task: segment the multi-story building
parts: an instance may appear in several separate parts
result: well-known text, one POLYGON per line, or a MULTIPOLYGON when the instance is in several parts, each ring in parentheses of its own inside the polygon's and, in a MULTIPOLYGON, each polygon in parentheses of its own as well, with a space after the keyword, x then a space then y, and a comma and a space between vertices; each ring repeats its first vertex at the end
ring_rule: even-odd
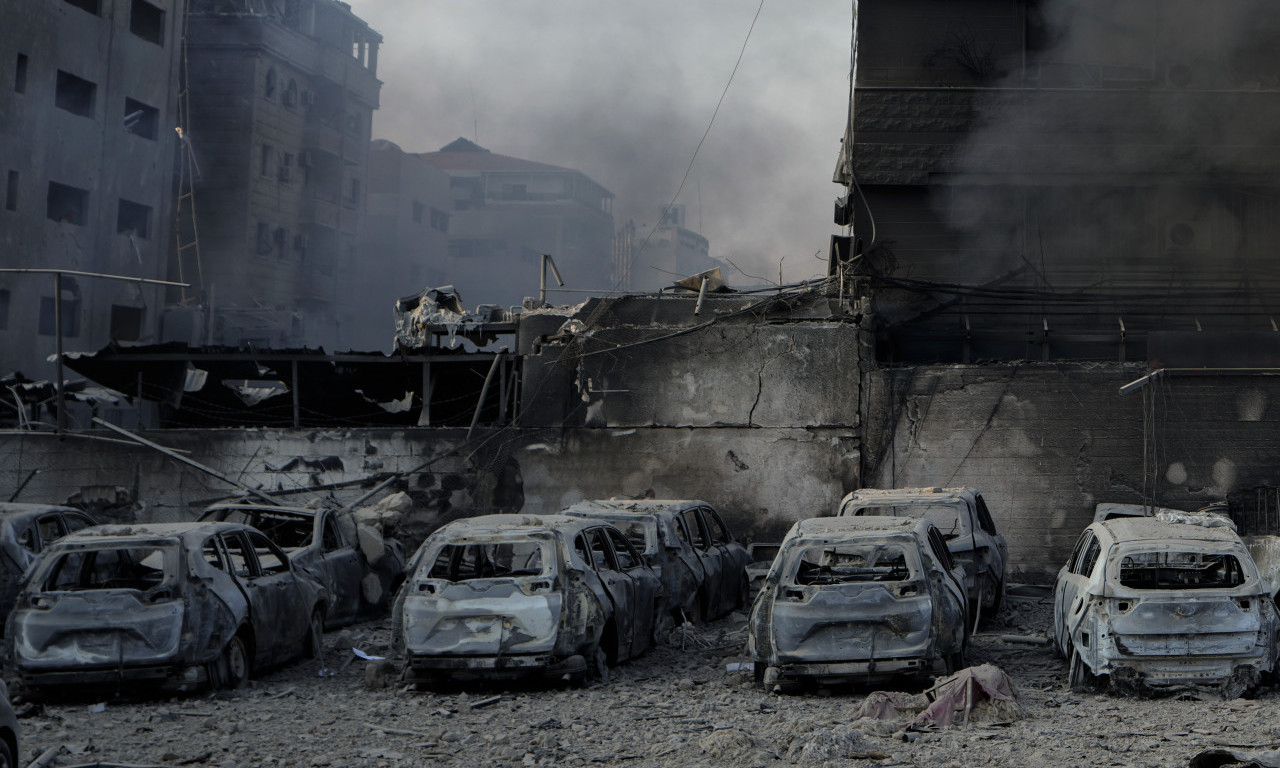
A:
POLYGON ((1031 359, 1162 359, 1149 348, 1157 333, 1258 332, 1273 335, 1280 316, 1280 293, 1273 248, 1280 201, 1280 82, 1276 69, 1274 8, 1261 0, 1228 0, 1210 5, 1180 1, 1153 8, 1138 2, 1028 0, 870 0, 859 4, 857 77, 853 109, 852 168, 866 198, 849 195, 856 233, 868 246, 863 270, 876 274, 881 357, 894 360, 1031 359))
POLYGON ((659 211, 659 224, 651 231, 642 231, 630 220, 617 234, 615 249, 615 273, 621 277, 620 285, 624 290, 643 291, 655 291, 673 284, 676 280, 724 265, 709 255, 709 240, 687 227, 686 207, 680 203, 659 211))
POLYGON ((186 230, 172 272, 195 284, 190 294, 213 319, 210 327, 189 323, 177 337, 231 345, 351 347, 344 329, 355 325, 355 316, 368 311, 348 289, 360 272, 359 247, 364 210, 372 112, 378 107, 377 55, 381 37, 338 0, 192 0, 188 36, 189 137, 199 175, 193 186, 195 231, 186 230))
MULTIPOLYGON (((515 305, 538 292, 542 253, 551 255, 568 289, 609 290, 614 284, 612 261, 613 226, 612 207, 613 194, 579 171, 496 154, 461 137, 436 152, 419 155, 421 159, 449 175, 451 196, 448 254, 440 271, 448 283, 456 286, 469 307, 481 303, 515 305)), ((557 284, 548 276, 549 287, 557 284)))
POLYGON ((391 350, 394 337, 393 311, 396 300, 416 293, 427 287, 439 287, 449 283, 445 268, 448 251, 448 235, 452 205, 449 175, 415 155, 407 153, 390 141, 380 139, 373 142, 370 154, 363 264, 358 280, 357 293, 364 298, 365 312, 355 318, 352 347, 363 350, 391 350))
MULTIPOLYGON (((31 0, 6 4, 0 24, 0 175, 4 180, 0 218, 0 267, 57 269, 163 280, 171 241, 177 78, 184 0, 31 0)), ((155 342, 166 296, 162 288, 84 276, 62 277, 62 336, 67 350, 96 350, 111 341, 155 342)), ((0 376, 16 370, 33 379, 53 379, 55 366, 47 359, 56 351, 54 279, 50 274, 0 274, 0 376)))

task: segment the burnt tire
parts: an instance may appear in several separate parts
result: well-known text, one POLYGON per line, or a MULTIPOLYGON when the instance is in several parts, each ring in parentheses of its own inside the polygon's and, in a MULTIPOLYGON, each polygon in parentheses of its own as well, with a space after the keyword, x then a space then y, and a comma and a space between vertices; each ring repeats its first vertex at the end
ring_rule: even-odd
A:
POLYGON ((17 760, 12 747, 6 739, 0 738, 0 768, 15 768, 17 765, 17 760))
POLYGON ((250 658, 247 645, 243 637, 239 633, 230 639, 219 658, 217 665, 220 673, 219 688, 238 689, 245 686, 250 676, 250 658))
POLYGON ((765 662, 754 662, 753 667, 753 676, 754 682, 757 687, 763 687, 768 668, 768 664, 765 662))

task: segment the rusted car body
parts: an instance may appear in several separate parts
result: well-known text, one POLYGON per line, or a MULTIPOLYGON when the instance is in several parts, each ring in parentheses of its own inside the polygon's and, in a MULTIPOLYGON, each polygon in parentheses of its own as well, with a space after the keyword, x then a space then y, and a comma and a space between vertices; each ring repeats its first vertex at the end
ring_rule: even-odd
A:
POLYGON ((1122 693, 1212 687, 1228 698, 1242 694, 1275 668, 1277 613, 1269 591, 1246 547, 1229 522, 1217 516, 1162 512, 1153 517, 1113 519, 1088 525, 1055 583, 1053 629, 1055 647, 1069 660, 1071 686, 1078 691, 1098 688, 1108 681, 1122 693))
POLYGON ((943 535, 954 558, 964 570, 971 614, 992 617, 997 614, 1003 603, 1008 556, 1006 540, 997 530, 981 493, 972 488, 914 488, 910 489, 862 489, 846 494, 839 507, 839 516, 878 515, 913 517, 932 521, 943 535))
POLYGON ((305 572, 325 586, 329 601, 325 612, 326 628, 332 628, 386 613, 404 576, 405 558, 399 542, 376 537, 370 553, 361 543, 357 526, 353 518, 333 510, 237 503, 211 506, 200 519, 242 523, 258 529, 286 552, 296 568, 305 572))
POLYGON ((325 603, 324 587, 292 568, 285 554, 255 529, 232 523, 180 523, 127 526, 96 526, 65 537, 48 548, 27 578, 7 625, 6 650, 20 680, 28 688, 149 683, 178 690, 192 690, 205 685, 237 687, 255 670, 318 651, 325 603))
POLYGON ((678 618, 701 620, 716 618, 736 608, 746 607, 750 586, 744 569, 751 558, 745 547, 736 540, 715 510, 706 502, 686 500, 608 500, 579 502, 565 509, 562 514, 606 521, 620 529, 642 554, 662 580, 669 613, 678 618))
POLYGON ((69 533, 98 524, 91 517, 76 509, 64 506, 26 503, 0 503, 0 622, 10 612, 19 589, 22 577, 46 546, 69 533))
POLYGON ((605 675, 606 666, 638 656, 651 647, 655 621, 663 606, 662 583, 619 529, 603 521, 567 516, 490 515, 454 521, 428 537, 411 560, 411 574, 403 589, 398 625, 406 652, 406 679, 426 684, 440 677, 500 679, 532 675, 581 678, 605 675))
POLYGON ((754 663, 757 682, 769 685, 778 682, 809 680, 821 683, 878 681, 900 675, 951 672, 962 666, 968 634, 967 598, 962 570, 953 559, 938 529, 929 521, 909 518, 852 516, 801 520, 789 531, 750 613, 748 632, 748 654, 754 663))

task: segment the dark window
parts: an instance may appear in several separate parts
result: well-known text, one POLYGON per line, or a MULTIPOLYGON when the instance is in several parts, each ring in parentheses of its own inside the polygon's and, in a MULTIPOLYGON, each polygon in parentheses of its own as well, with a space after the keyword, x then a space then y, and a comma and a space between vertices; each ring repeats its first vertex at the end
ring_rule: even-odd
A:
POLYGON ((205 541, 202 547, 202 556, 209 565, 218 570, 226 571, 226 567, 223 561, 222 556, 215 539, 211 537, 205 541))
MULTIPOLYGON (((78 298, 68 298, 65 289, 62 305, 62 336, 65 338, 79 336, 79 328, 80 302, 78 298)), ((40 314, 38 331, 40 335, 51 336, 56 335, 55 312, 55 301, 53 297, 41 297, 40 314)))
POLYGON ((259 567, 264 575, 269 574, 286 573, 290 570, 284 554, 262 534, 255 531, 249 531, 249 536, 253 544, 259 567))
POLYGON ((254 559, 245 542, 242 534, 238 532, 224 535, 223 540, 227 557, 231 568, 231 572, 240 577, 250 577, 254 575, 254 559))
POLYGON ((707 549, 709 545, 707 541, 698 519, 698 515, 696 510, 688 510, 681 514, 681 520, 687 530, 688 540, 698 549, 707 549))
POLYGON ((138 341, 142 336, 142 326, 145 312, 145 308, 121 305, 112 305, 110 321, 110 339, 120 341, 138 341))
POLYGON ((291 78, 288 82, 282 94, 282 103, 287 106, 293 106, 297 103, 298 97, 298 88, 296 80, 291 78))
POLYGON ((286 228, 282 227, 277 227, 273 233, 273 243, 276 254, 279 259, 284 259, 286 255, 287 250, 288 232, 286 228))
POLYGON ((143 39, 158 45, 164 45, 164 11, 144 0, 132 0, 130 23, 130 31, 135 35, 143 39))
POLYGON ((327 517, 324 522, 323 539, 322 547, 324 551, 328 552, 342 549, 345 545, 344 539, 333 518, 327 517))
POLYGON ((5 206, 6 210, 12 211, 16 211, 18 202, 19 172, 15 170, 9 170, 7 176, 5 206))
POLYGON ((710 533, 713 544, 727 544, 733 541, 733 540, 722 520, 714 510, 707 508, 703 508, 702 511, 710 533))
POLYGON ((10 291, 5 289, 0 289, 0 330, 8 330, 8 316, 10 300, 10 291))
POLYGON ((293 155, 290 153, 283 153, 279 173, 279 181, 286 183, 291 181, 293 162, 293 155))
POLYGON ((351 202, 358 202, 360 195, 360 181, 357 179, 351 179, 349 188, 348 199, 351 202))
POLYGON ((631 545, 621 533, 613 529, 605 529, 614 550, 620 570, 626 571, 639 566, 641 562, 639 557, 634 550, 631 545))
POLYGON ((88 191, 53 182, 49 182, 47 204, 47 218, 59 222, 67 223, 83 227, 87 219, 88 191))
POLYGON ((264 94, 266 98, 274 98, 277 84, 277 74, 275 68, 270 68, 267 72, 265 81, 264 94))
POLYGON ((66 0, 67 3, 95 15, 99 15, 100 4, 100 0, 66 0))
POLYGON ((982 497, 978 495, 977 500, 977 514, 980 527, 989 534, 996 535, 997 533, 994 523, 990 515, 989 510, 982 497))
POLYGON ((430 214, 430 227, 442 232, 448 232, 449 215, 445 212, 433 207, 430 214))
POLYGON ((18 53, 16 59, 14 82, 14 90, 18 93, 25 93, 26 89, 28 62, 28 56, 24 54, 18 53))
POLYGON ((1080 567, 1077 573, 1087 576, 1091 575, 1100 554, 1100 545, 1096 539, 1090 541, 1083 554, 1081 560, 1080 567))
POLYGON ((591 561, 595 569, 599 571, 608 570, 618 570, 614 561, 608 542, 605 537, 603 528, 587 532, 591 553, 591 561))
POLYGON ((422 223, 424 216, 425 206, 416 200, 412 202, 412 218, 414 222, 422 223))
POLYGON ((256 253, 261 254, 269 253, 272 250, 270 236, 270 226, 264 222, 258 222, 256 230, 256 253))
POLYGON ((124 110, 125 114, 123 122, 124 128, 131 133, 148 139, 155 140, 158 134, 158 110, 134 99, 126 98, 124 110))
POLYGON ((117 233, 132 233, 143 240, 149 238, 150 231, 151 207, 120 198, 119 203, 117 221, 117 233))
POLYGON ((57 74, 55 101, 56 107, 78 115, 93 118, 94 111, 96 84, 61 70, 57 74))
POLYGON ((271 160, 273 152, 271 145, 264 144, 261 148, 260 155, 260 174, 266 176, 270 174, 271 160))

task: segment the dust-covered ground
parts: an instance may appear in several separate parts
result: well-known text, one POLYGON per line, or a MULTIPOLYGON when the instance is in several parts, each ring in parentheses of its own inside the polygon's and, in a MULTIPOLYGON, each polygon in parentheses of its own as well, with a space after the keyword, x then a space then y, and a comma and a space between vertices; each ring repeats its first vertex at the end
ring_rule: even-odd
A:
POLYGON ((389 622, 373 622, 327 635, 325 663, 334 673, 322 677, 315 661, 266 673, 244 691, 167 699, 22 705, 23 765, 49 748, 62 748, 57 765, 96 763, 229 766, 506 766, 619 764, 629 766, 757 766, 826 763, 853 766, 1185 766, 1194 754, 1213 745, 1258 749, 1280 745, 1279 691, 1265 690, 1255 699, 1224 702, 1212 696, 1141 700, 1069 692, 1065 666, 1046 646, 1004 641, 1002 637, 1046 634, 1048 599, 1009 596, 1006 611, 972 641, 968 662, 997 664, 1014 679, 1027 719, 994 723, 990 717, 955 730, 902 735, 895 724, 853 719, 868 690, 832 689, 785 696, 754 688, 749 674, 725 671, 742 658, 746 621, 740 613, 682 635, 678 629, 669 644, 613 670, 610 682, 583 689, 543 686, 476 688, 414 693, 390 679, 384 688, 366 681, 366 662, 353 658, 352 645, 373 654, 388 652, 389 622))

